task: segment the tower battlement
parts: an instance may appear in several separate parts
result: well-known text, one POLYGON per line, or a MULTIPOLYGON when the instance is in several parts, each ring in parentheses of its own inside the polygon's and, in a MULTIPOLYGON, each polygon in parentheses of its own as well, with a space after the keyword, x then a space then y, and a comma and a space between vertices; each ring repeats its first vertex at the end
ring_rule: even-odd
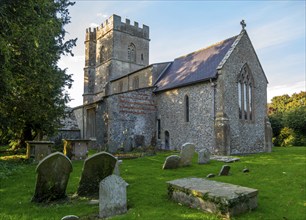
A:
POLYGON ((87 28, 86 31, 85 41, 94 41, 96 40, 96 36, 97 30, 96 28, 91 29, 93 28, 87 28))
POLYGON ((120 16, 113 14, 110 18, 106 19, 100 26, 96 28, 96 37, 97 39, 103 36, 109 32, 111 30, 117 30, 123 32, 128 33, 134 36, 137 36, 142 38, 149 39, 149 27, 143 24, 142 27, 139 27, 139 23, 135 21, 133 25, 131 23, 129 19, 126 19, 125 22, 122 21, 120 16))

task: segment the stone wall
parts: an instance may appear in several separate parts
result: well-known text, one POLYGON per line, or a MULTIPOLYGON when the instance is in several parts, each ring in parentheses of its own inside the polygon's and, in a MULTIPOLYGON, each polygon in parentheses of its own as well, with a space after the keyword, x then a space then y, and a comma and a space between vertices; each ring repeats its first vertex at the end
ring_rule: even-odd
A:
POLYGON ((156 104, 152 88, 145 89, 140 89, 124 93, 112 95, 107 98, 108 112, 108 148, 110 152, 113 152, 122 147, 125 151, 129 151, 133 148, 136 148, 142 146, 150 146, 155 144, 155 137, 156 131, 155 127, 156 113, 156 104))
POLYGON ((156 94, 157 102, 157 107, 158 113, 157 118, 160 119, 161 129, 161 136, 159 140, 162 149, 165 149, 165 132, 168 131, 170 139, 170 150, 179 149, 185 142, 190 142, 196 144, 196 150, 207 148, 212 150, 214 146, 214 107, 213 103, 214 95, 214 89, 208 81, 203 83, 200 83, 186 87, 179 88, 156 94), (185 105, 184 101, 187 94, 189 98, 189 122, 185 122, 185 105))
POLYGON ((246 33, 243 34, 241 39, 223 67, 221 71, 221 74, 218 79, 217 90, 218 109, 223 109, 229 120, 230 126, 230 147, 231 145, 230 153, 235 154, 256 153, 265 151, 265 119, 266 115, 267 91, 267 80, 260 64, 258 58, 246 33), (237 80, 242 68, 246 63, 249 67, 254 80, 253 95, 253 119, 249 120, 239 119, 238 88, 237 80), (220 85, 224 87, 220 89, 220 85), (223 95, 223 99, 219 98, 223 95))

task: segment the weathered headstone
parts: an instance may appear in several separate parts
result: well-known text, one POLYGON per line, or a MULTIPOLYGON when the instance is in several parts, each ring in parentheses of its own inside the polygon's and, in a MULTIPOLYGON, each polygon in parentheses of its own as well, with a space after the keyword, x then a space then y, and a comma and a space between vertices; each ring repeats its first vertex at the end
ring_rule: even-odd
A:
POLYGON ((112 174, 116 164, 117 160, 115 157, 110 154, 106 152, 101 152, 95 154, 89 158, 85 160, 82 172, 82 174, 77 193, 80 196, 98 198, 99 194, 99 184, 103 179, 112 174))
POLYGON ((229 174, 230 168, 231 167, 227 165, 223 165, 219 173, 219 176, 228 176, 229 174))
POLYGON ((180 161, 179 166, 187 166, 191 165, 193 156, 195 152, 195 145, 191 143, 186 143, 182 146, 180 154, 180 161))
POLYGON ((180 157, 176 155, 170 155, 172 156, 168 156, 165 161, 163 165, 163 169, 174 169, 178 168, 180 160, 180 157))
POLYGON ((120 176, 120 170, 119 166, 121 165, 122 161, 123 160, 117 160, 113 173, 114 174, 118 176, 120 176))
POLYGON ((77 220, 80 218, 78 216, 72 215, 67 215, 69 216, 65 216, 60 220, 77 220))
POLYGON ((205 177, 210 178, 216 177, 215 176, 215 174, 209 173, 211 174, 209 174, 205 177))
POLYGON ((249 172, 249 169, 248 168, 244 168, 243 171, 243 173, 245 173, 249 172))
POLYGON ((199 151, 198 154, 198 164, 206 164, 210 162, 210 153, 208 149, 203 149, 199 151))
POLYGON ((46 203, 58 200, 67 199, 66 193, 66 189, 69 178, 70 172, 72 172, 72 165, 70 160, 63 154, 59 152, 56 152, 49 155, 42 160, 40 162, 37 166, 36 170, 37 174, 36 186, 34 195, 32 199, 32 202, 46 203))
POLYGON ((127 183, 120 177, 116 175, 110 175, 101 181, 100 185, 99 194, 99 217, 105 218, 108 217, 123 214, 127 212, 127 200, 126 189, 127 183))

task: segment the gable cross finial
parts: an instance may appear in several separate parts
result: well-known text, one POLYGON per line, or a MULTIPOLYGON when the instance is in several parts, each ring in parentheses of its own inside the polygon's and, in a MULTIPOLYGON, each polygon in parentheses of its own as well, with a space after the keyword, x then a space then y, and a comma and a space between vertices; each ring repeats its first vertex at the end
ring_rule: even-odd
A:
POLYGON ((240 23, 242 27, 242 30, 245 30, 246 24, 244 20, 243 19, 240 23))

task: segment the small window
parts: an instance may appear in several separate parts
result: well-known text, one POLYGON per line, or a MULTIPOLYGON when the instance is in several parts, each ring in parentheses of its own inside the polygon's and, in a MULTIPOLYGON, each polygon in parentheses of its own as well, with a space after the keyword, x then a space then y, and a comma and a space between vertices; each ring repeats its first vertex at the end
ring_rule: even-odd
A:
POLYGON ((134 44, 132 42, 128 47, 128 60, 131 62, 136 62, 136 48, 134 44))
POLYGON ((144 59, 144 57, 142 53, 141 55, 141 61, 145 60, 144 59))
POLYGON ((185 122, 189 122, 189 98, 187 94, 185 97, 185 122))
POLYGON ((137 76, 136 75, 133 79, 133 89, 138 89, 139 87, 139 77, 137 76))
POLYGON ((160 139, 161 139, 161 123, 160 119, 157 119, 157 138, 160 139))

